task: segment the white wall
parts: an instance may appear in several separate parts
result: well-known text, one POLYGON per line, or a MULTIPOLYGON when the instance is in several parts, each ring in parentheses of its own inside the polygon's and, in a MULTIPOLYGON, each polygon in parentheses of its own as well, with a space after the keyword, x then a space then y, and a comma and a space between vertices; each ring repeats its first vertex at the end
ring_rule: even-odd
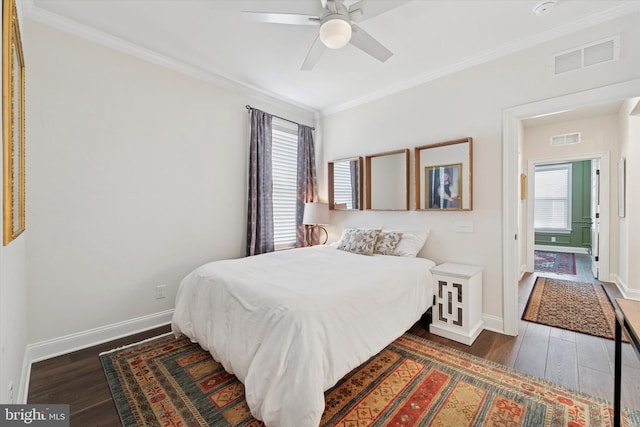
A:
POLYGON ((34 344, 172 309, 179 280, 195 266, 210 260, 243 256, 246 222, 247 104, 313 126, 315 117, 309 112, 251 97, 230 89, 219 87, 61 32, 41 24, 28 21, 24 31, 24 46, 27 65, 27 250, 29 318, 28 341, 34 344), (166 285, 166 299, 155 299, 155 286, 166 285))
POLYGON ((27 313, 25 251, 26 234, 24 233, 6 246, 0 247, 0 403, 16 403, 20 390, 21 380, 25 350, 27 342, 27 313), (9 394, 9 383, 13 384, 12 396, 9 394))
POLYGON ((340 228, 345 225, 382 225, 432 229, 431 235, 422 254, 438 262, 451 261, 484 265, 484 286, 483 309, 488 326, 500 330, 502 318, 502 201, 501 197, 502 179, 502 129, 501 116, 504 109, 523 104, 633 79, 640 77, 640 39, 639 14, 634 14, 526 50, 345 111, 323 118, 324 161, 402 148, 407 148, 465 137, 473 137, 473 212, 332 212, 332 238, 337 238, 340 228), (550 74, 549 63, 552 54, 620 33, 622 44, 620 61, 554 77, 550 74), (471 234, 454 232, 454 223, 459 220, 473 221, 475 231, 471 234))
MULTIPOLYGON (((637 261, 640 257, 640 191, 637 184, 640 180, 640 98, 635 98, 626 102, 622 107, 618 115, 618 121, 620 132, 620 158, 624 158, 626 163, 626 181, 625 218, 616 218, 620 236, 619 243, 619 250, 620 254, 616 281, 627 297, 640 298, 640 266, 637 261)), ((616 169, 615 191, 617 195, 617 167, 616 169)))

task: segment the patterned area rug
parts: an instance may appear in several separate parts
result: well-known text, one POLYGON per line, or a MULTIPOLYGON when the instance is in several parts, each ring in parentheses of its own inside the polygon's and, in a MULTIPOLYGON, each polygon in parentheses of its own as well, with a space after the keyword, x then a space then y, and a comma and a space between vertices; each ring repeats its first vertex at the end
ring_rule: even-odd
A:
MULTIPOLYGON (((505 367, 409 334, 405 334, 348 375, 325 394, 326 407, 320 426, 506 426, 613 426, 611 406, 602 400, 566 389, 537 378, 516 372, 505 367)), ((197 345, 184 338, 178 340, 168 335, 109 352, 100 356, 123 426, 261 426, 260 422, 252 418, 245 401, 243 385, 197 345)), ((623 411, 623 426, 640 426, 640 411, 623 411)))
POLYGON ((601 284, 585 283, 542 277, 538 277, 535 283, 521 319, 528 321, 610 339, 614 339, 615 325, 615 313, 612 303, 601 284))
POLYGON ((540 251, 534 251, 534 271, 547 272, 559 274, 565 274, 576 275, 576 263, 575 254, 571 253, 540 251))

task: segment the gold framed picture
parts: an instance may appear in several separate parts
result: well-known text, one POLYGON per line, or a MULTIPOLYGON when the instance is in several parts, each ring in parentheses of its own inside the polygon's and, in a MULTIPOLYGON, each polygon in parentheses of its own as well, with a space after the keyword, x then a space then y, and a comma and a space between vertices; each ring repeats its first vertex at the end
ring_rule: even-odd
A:
POLYGON ((456 209, 460 209, 463 204, 461 186, 461 182, 463 175, 463 167, 462 163, 432 166, 425 166, 426 185, 425 192, 425 199, 429 203, 427 209, 431 210, 456 209))
POLYGON ((3 137, 3 244, 7 245, 22 233, 25 229, 25 134, 24 111, 24 61, 17 13, 15 4, 15 0, 3 0, 2 37, 2 53, 3 57, 2 78, 2 91, 3 113, 2 117, 3 137))

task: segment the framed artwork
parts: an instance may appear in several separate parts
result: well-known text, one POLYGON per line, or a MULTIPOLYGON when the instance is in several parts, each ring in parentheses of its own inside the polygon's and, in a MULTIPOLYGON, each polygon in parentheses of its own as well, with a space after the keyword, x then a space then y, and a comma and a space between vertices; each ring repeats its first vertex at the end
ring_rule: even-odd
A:
POLYGON ((625 209, 626 177, 625 162, 625 158, 621 158, 618 162, 618 215, 621 219, 625 217, 625 209))
POLYGON ((416 210, 445 211, 455 210, 468 211, 472 210, 473 193, 472 188, 473 153, 471 137, 457 139, 414 147, 414 205, 416 210), (446 188, 450 191, 457 196, 450 199, 443 199, 438 190, 440 185, 439 180, 444 178, 444 172, 448 172, 448 176, 451 181, 446 188))
POLYGON ((459 210, 463 204, 463 195, 461 189, 461 180, 463 176, 463 167, 462 163, 433 166, 425 166, 425 173, 426 180, 425 197, 428 209, 438 209, 442 210, 451 209, 459 210))
POLYGON ((527 191, 527 177, 524 173, 520 173, 520 197, 521 201, 526 199, 527 191))
POLYGON ((15 0, 3 0, 2 37, 2 52, 3 58, 2 81, 2 91, 3 113, 2 117, 3 137, 3 244, 7 245, 25 230, 25 156, 24 113, 24 61, 17 14, 15 0))

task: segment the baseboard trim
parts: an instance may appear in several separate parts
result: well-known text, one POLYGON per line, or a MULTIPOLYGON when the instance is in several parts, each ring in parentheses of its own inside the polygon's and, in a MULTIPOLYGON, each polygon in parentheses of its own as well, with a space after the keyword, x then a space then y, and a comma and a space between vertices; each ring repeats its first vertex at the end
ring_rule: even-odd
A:
POLYGON ((485 314, 484 313, 482 317, 484 322, 484 329, 499 333, 504 335, 504 322, 503 318, 498 317, 485 314))
POLYGON ((28 395, 28 386, 30 378, 31 367, 33 363, 93 346, 165 325, 171 322, 174 309, 144 316, 72 334, 27 345, 25 352, 21 382, 17 399, 17 403, 26 403, 28 395))
POLYGON ((612 280, 620 291, 622 293, 623 297, 627 299, 640 300, 640 290, 633 289, 629 289, 625 282, 616 274, 611 274, 610 276, 612 280))
POLYGON ((548 245, 534 245, 534 250, 546 251, 555 252, 572 253, 576 253, 589 254, 589 248, 579 247, 556 246, 548 245))

